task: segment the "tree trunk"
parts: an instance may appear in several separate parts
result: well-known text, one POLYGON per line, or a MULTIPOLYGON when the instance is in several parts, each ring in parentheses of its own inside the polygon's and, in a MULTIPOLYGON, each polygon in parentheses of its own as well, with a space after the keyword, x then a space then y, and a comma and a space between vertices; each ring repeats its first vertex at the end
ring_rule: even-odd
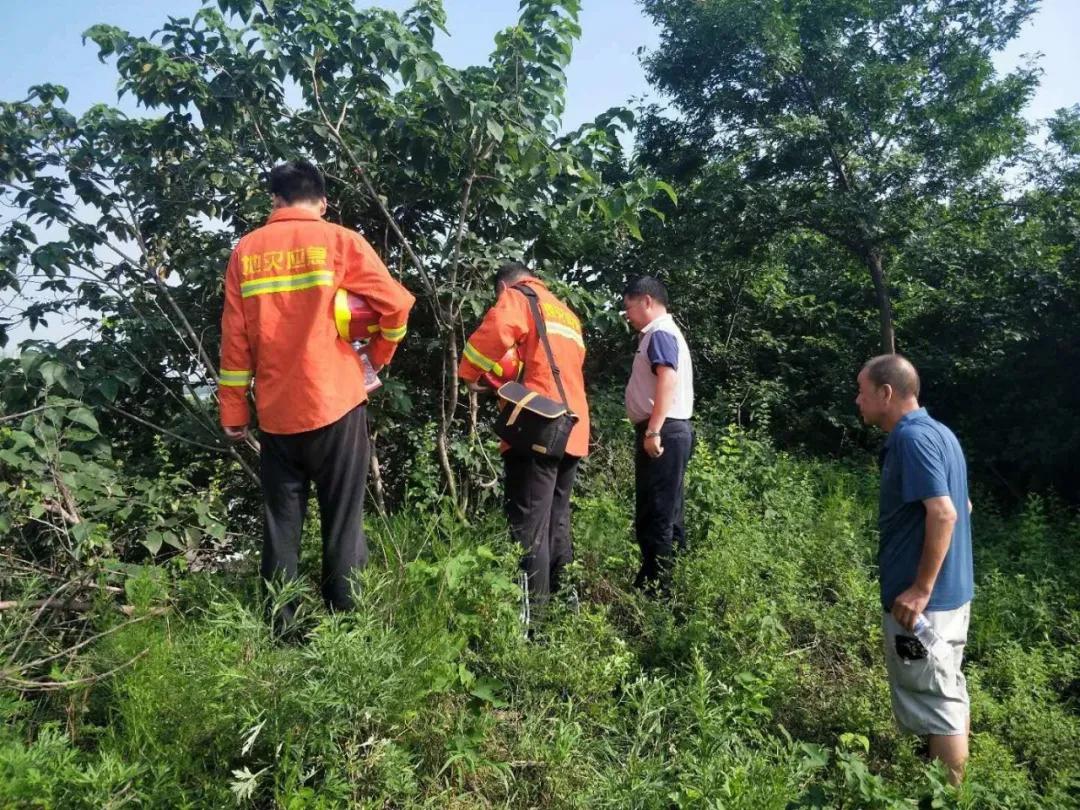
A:
POLYGON ((885 275, 881 253, 877 248, 868 248, 864 254, 864 259, 872 277, 879 314, 881 349, 882 354, 895 354, 895 338, 892 317, 890 295, 885 275))
POLYGON ((458 381, 457 366, 458 358, 456 331, 452 328, 446 332, 447 342, 443 349, 442 388, 440 406, 440 419, 436 439, 437 453, 451 501, 461 522, 467 522, 462 502, 460 498, 449 452, 450 434, 458 403, 458 381))

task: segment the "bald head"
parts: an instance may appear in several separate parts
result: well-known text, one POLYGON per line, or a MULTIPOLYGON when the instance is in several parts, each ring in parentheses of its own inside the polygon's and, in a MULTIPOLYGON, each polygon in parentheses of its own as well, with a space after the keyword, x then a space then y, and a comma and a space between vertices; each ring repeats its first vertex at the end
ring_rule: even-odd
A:
POLYGON ((865 363, 863 369, 872 383, 878 387, 889 385, 897 397, 904 399, 918 397, 920 392, 920 379, 917 371, 912 363, 900 354, 888 354, 874 357, 865 363))
POLYGON ((898 354, 876 356, 866 362, 858 376, 859 393, 855 401, 865 422, 890 431, 904 414, 920 407, 917 400, 920 390, 920 381, 917 371, 910 361, 898 354))

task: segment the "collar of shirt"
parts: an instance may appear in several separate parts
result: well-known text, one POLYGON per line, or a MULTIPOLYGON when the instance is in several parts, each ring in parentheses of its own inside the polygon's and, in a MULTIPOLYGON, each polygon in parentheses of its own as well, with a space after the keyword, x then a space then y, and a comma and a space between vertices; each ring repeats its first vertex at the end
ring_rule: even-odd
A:
POLYGON ((522 278, 514 282, 511 286, 511 288, 515 287, 518 285, 522 284, 547 291, 547 289, 543 282, 538 278, 530 275, 522 278))
POLYGON ((298 206, 287 206, 273 210, 268 218, 266 224, 282 221, 296 220, 311 221, 320 221, 321 217, 316 213, 306 208, 298 206))
POLYGON ((673 325, 674 323, 673 318, 670 313, 666 313, 658 317, 642 328, 640 334, 645 335, 657 330, 664 325, 673 325))
POLYGON ((925 407, 921 407, 902 416, 888 436, 885 443, 885 449, 888 449, 894 443, 894 439, 902 426, 926 419, 928 417, 928 413, 925 407))

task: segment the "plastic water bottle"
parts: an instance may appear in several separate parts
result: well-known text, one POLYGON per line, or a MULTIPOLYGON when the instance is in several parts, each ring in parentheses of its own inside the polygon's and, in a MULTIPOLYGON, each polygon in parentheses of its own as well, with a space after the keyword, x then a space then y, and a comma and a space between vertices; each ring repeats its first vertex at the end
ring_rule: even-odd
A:
POLYGON ((945 659, 951 652, 950 646, 936 633, 931 624, 921 613, 916 620, 913 632, 916 637, 934 658, 945 659))
POLYGON ((362 362, 364 369, 364 382, 366 391, 369 393, 381 386, 382 382, 366 354, 362 355, 362 362))
POLYGON ((354 349, 360 356, 362 363, 364 378, 365 392, 370 393, 381 386, 382 382, 367 356, 366 352, 362 351, 364 344, 359 341, 354 341, 352 345, 354 349))

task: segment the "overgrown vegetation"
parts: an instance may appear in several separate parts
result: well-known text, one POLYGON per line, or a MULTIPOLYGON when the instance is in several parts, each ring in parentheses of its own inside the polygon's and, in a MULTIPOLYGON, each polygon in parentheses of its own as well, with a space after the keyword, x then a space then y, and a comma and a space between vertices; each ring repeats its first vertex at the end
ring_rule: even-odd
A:
POLYGON ((418 0, 402 15, 331 0, 191 0, 197 10, 144 39, 103 23, 85 33, 146 113, 132 117, 104 104, 69 112, 65 88, 42 83, 0 110, 0 290, 15 301, 0 313, 0 804, 4 807, 111 807, 1072 807, 1080 805, 1080 583, 1077 571, 1080 411, 1080 110, 1059 110, 1039 141, 1022 111, 1039 78, 1033 65, 999 76, 991 60, 1035 11, 1034 0, 829 0, 641 0, 666 44, 645 62, 667 108, 611 109, 571 134, 559 125, 580 0, 521 0, 519 22, 496 35, 491 55, 468 69, 447 66, 434 45, 447 20, 440 0, 418 0), (213 398, 223 269, 232 243, 268 213, 261 175, 278 160, 311 156, 328 173, 331 220, 361 231, 419 301, 394 366, 373 402, 372 555, 356 613, 330 617, 307 590, 299 638, 272 638, 253 568, 259 531, 256 445, 228 446, 219 434, 213 398), (850 403, 858 364, 893 340, 925 372, 924 401, 960 435, 976 483, 976 596, 968 651, 974 737, 969 779, 958 793, 892 727, 882 663, 874 571, 875 435, 859 425, 850 403), (514 257, 534 265, 585 322, 594 446, 575 496, 579 613, 560 603, 536 642, 525 643, 518 622, 514 553, 497 510, 499 464, 480 403, 455 380, 460 341, 486 306, 491 268, 514 257), (652 272, 668 283, 694 352, 700 443, 689 481, 693 551, 679 564, 671 604, 646 602, 627 588, 638 554, 630 538, 630 445, 619 395, 632 349, 615 305, 626 276, 652 272), (75 334, 5 347, 13 327, 55 328, 64 322, 75 334))
MULTIPOLYGON (((973 697, 973 755, 968 782, 954 793, 937 767, 926 765, 913 742, 894 732, 880 655, 879 609, 874 574, 874 469, 800 460, 732 431, 698 446, 688 488, 694 550, 680 562, 671 605, 646 601, 627 590, 634 555, 625 487, 592 486, 576 500, 578 614, 562 606, 536 642, 525 642, 518 624, 513 552, 497 515, 464 530, 450 511, 371 521, 374 561, 365 573, 360 608, 350 615, 327 616, 310 592, 302 642, 275 641, 263 619, 252 576, 163 574, 168 568, 130 568, 123 581, 136 611, 126 620, 102 606, 93 627, 108 634, 84 649, 75 667, 52 673, 58 681, 92 676, 132 662, 105 680, 33 697, 6 692, 0 760, 0 805, 57 807, 151 806, 410 807, 862 807, 1070 807, 1080 800, 1080 578, 1071 562, 1080 542, 1080 521, 1059 505, 1033 497, 1018 516, 1007 519, 977 497, 977 588, 967 669, 973 697)), ((3 652, 9 655, 26 617, 8 613, 3 618, 3 652)), ((307 548, 314 563, 318 542, 309 531, 307 548)))

